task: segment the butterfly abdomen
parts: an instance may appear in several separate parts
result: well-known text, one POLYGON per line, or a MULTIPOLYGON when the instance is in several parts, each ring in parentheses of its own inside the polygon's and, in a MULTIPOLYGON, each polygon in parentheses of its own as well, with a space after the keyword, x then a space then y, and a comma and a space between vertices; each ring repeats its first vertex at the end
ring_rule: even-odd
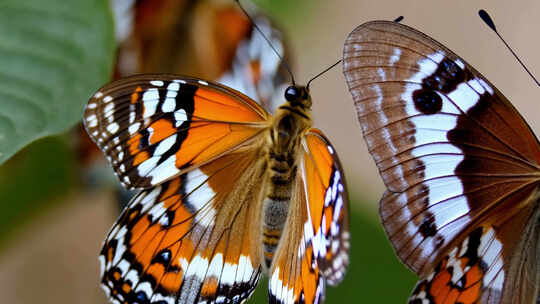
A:
POLYGON ((263 236, 264 254, 266 266, 270 267, 274 253, 277 248, 289 211, 289 203, 291 198, 292 186, 297 174, 297 167, 296 162, 297 156, 300 146, 300 138, 299 134, 306 131, 311 125, 311 120, 308 113, 305 108, 287 102, 277 110, 272 126, 268 133, 267 139, 266 152, 268 186, 265 198, 263 204, 263 236))
POLYGON ((264 254, 265 258, 266 266, 270 266, 273 255, 278 245, 287 216, 289 208, 289 204, 291 196, 291 189, 292 181, 295 175, 296 169, 293 158, 287 158, 282 155, 275 155, 271 150, 268 159, 269 167, 268 177, 270 181, 267 194, 263 203, 263 212, 264 216, 263 231, 264 254))

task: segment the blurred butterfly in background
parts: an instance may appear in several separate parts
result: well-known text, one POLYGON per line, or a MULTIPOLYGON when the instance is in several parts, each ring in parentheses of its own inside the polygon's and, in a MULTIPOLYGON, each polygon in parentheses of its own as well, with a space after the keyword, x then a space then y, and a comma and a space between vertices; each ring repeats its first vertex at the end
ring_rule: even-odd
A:
MULTIPOLYGON (((238 45, 237 52, 251 56, 236 56, 230 69, 220 77, 225 82, 245 90, 251 97, 224 85, 202 79, 168 74, 149 74, 126 77, 104 86, 91 98, 85 110, 83 121, 89 135, 104 153, 123 185, 130 189, 141 189, 122 213, 105 240, 99 259, 102 265, 102 286, 113 303, 239 303, 245 301, 253 292, 262 273, 269 274, 269 302, 274 303, 323 303, 325 284, 336 285, 343 279, 348 262, 349 241, 348 203, 343 174, 336 152, 322 132, 311 127, 311 100, 308 87, 293 85, 281 90, 276 89, 279 60, 274 58, 271 65, 261 61, 271 52, 260 47, 264 40, 255 37, 258 33, 238 45), (268 111, 272 106, 276 90, 285 101, 271 116, 268 111)), ((260 23, 261 32, 267 31, 274 46, 278 46, 268 24, 260 23)))
POLYGON ((347 38, 344 48, 344 74, 354 100, 365 139, 387 189, 380 202, 380 215, 387 234, 398 256, 420 279, 409 299, 409 303, 536 303, 540 280, 539 258, 540 144, 528 125, 508 100, 476 70, 447 48, 419 31, 394 22, 374 21, 359 26, 347 38))
MULTIPOLYGON (((265 102, 264 107, 269 110, 274 110, 282 101, 283 91, 288 85, 289 74, 261 36, 253 27, 250 21, 232 1, 210 0, 141 0, 135 1, 117 0, 111 2, 115 18, 116 36, 118 47, 114 79, 142 73, 188 73, 203 79, 215 80, 247 95, 253 99, 265 102)), ((82 125, 77 130, 77 148, 83 183, 93 190, 107 188, 114 189, 121 211, 136 192, 126 190, 110 172, 108 165, 102 154, 86 133, 82 125)), ((282 35, 268 19, 253 7, 249 7, 253 17, 261 29, 287 61, 289 52, 286 47, 282 35)))

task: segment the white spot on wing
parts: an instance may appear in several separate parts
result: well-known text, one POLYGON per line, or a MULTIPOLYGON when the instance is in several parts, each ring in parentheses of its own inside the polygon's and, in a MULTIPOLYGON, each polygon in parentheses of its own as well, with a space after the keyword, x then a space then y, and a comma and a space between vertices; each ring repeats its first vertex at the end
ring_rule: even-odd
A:
POLYGON ((98 122, 96 116, 94 115, 92 115, 88 117, 87 118, 88 127, 89 127, 93 128, 97 126, 98 122))
MULTIPOLYGON (((378 71, 379 76, 381 79, 381 81, 386 81, 386 74, 384 70, 383 69, 379 67, 377 71, 378 71)), ((377 86, 378 88, 378 85, 377 86)))
POLYGON ((98 260, 100 264, 100 273, 102 277, 106 269, 106 264, 105 257, 102 255, 101 254, 98 258, 98 260))
POLYGON ((140 123, 138 122, 134 124, 133 124, 128 127, 128 132, 129 130, 130 135, 132 135, 138 131, 140 126, 140 123))
POLYGON ((180 86, 178 82, 172 82, 168 85, 167 90, 168 90, 167 94, 171 93, 175 93, 173 94, 175 95, 170 97, 175 97, 180 88, 180 86))
POLYGON ((248 256, 241 255, 238 262, 238 268, 236 276, 236 281, 239 282, 249 282, 253 272, 253 267, 251 263, 251 261, 248 256))
POLYGON ((180 127, 183 123, 183 122, 187 121, 187 115, 185 110, 183 109, 179 109, 174 113, 175 121, 175 127, 180 127))
POLYGON ((130 263, 124 259, 123 258, 117 266, 121 271, 121 276, 124 277, 127 273, 127 272, 130 268, 130 263))
POLYGON ((139 176, 150 177, 152 184, 157 184, 166 180, 167 179, 172 177, 180 172, 176 166, 176 155, 174 154, 158 165, 158 163, 162 156, 156 156, 152 157, 145 161, 140 164, 138 168, 138 172, 139 176))
POLYGON ((188 200, 190 204, 192 204, 195 209, 198 210, 204 207, 204 205, 208 202, 214 197, 215 193, 209 186, 206 182, 208 176, 198 169, 196 169, 186 174, 186 180, 185 189, 188 196, 188 200))
POLYGON ((149 214, 152 216, 152 220, 154 221, 159 218, 166 212, 166 208, 164 207, 164 203, 158 203, 153 206, 148 213, 149 214))
POLYGON ((152 85, 160 87, 164 85, 164 82, 160 80, 153 80, 149 82, 152 84, 152 85))
POLYGON ((152 288, 150 283, 146 281, 141 281, 143 282, 139 283, 135 289, 136 292, 141 291, 142 291, 146 294, 147 298, 151 298, 151 297, 153 293, 153 288, 152 288))
POLYGON ((160 142, 159 143, 154 152, 154 155, 159 156, 164 154, 172 148, 172 147, 175 143, 177 138, 177 134, 173 134, 160 142))
POLYGON ((221 277, 221 283, 227 285, 231 286, 234 284, 237 265, 229 263, 225 263, 223 269, 223 271, 221 277))
POLYGON ((475 105, 476 105, 480 97, 476 91, 471 88, 468 83, 460 83, 453 91, 448 94, 448 98, 454 102, 463 112, 466 112, 475 105))
MULTIPOLYGON (((167 97, 164 102, 162 106, 162 111, 166 113, 172 112, 175 110, 176 104, 174 97, 167 97)), ((168 92, 167 95, 169 95, 169 93, 176 93, 174 92, 168 92)))
POLYGON ((214 277, 218 278, 220 277, 223 265, 223 257, 222 253, 219 253, 215 254, 210 264, 207 272, 207 276, 210 277, 214 277))
POLYGON ((111 115, 114 110, 114 103, 110 103, 108 104, 103 108, 103 112, 104 116, 106 116, 111 115))
POLYGON ((197 277, 199 281, 203 282, 208 266, 208 259, 201 257, 198 253, 191 261, 185 274, 185 278, 186 277, 194 276, 197 277))
POLYGON ((159 303, 162 301, 163 301, 168 304, 175 304, 176 302, 175 298, 171 296, 165 296, 157 292, 155 292, 150 300, 150 303, 159 303))
POLYGON ((395 48, 393 54, 390 58, 390 65, 394 65, 395 62, 399 61, 401 54, 401 49, 397 48, 395 48))
POLYGON ((147 211, 150 207, 152 207, 155 202, 157 197, 161 191, 161 186, 157 186, 150 192, 145 192, 140 200, 140 203, 142 206, 141 214, 147 211))
POLYGON ((112 123, 107 126, 107 132, 108 130, 111 134, 115 134, 118 131, 119 127, 120 126, 116 123, 112 123))
POLYGON ((492 95, 494 94, 494 90, 492 89, 490 85, 489 85, 482 79, 478 79, 478 80, 483 87, 492 95))
POLYGON ((149 117, 155 114, 157 105, 159 101, 159 96, 158 89, 156 88, 151 88, 144 92, 142 100, 143 100, 144 106, 144 118, 149 117))

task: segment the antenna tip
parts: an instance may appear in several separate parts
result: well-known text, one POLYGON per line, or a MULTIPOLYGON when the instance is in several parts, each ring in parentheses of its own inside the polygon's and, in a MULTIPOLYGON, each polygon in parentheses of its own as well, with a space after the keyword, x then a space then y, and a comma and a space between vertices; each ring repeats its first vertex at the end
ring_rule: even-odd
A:
POLYGON ((396 18, 392 21, 398 23, 402 21, 404 18, 404 16, 400 16, 396 18))
POLYGON ((478 14, 483 21, 495 32, 497 32, 495 25, 493 21, 489 15, 485 10, 481 9, 478 12, 478 14))

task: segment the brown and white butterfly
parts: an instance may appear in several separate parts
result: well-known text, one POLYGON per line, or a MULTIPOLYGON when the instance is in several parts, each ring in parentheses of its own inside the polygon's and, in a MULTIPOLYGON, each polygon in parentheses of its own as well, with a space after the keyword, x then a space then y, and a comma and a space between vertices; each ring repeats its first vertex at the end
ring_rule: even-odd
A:
POLYGON ((507 99, 477 71, 450 50, 419 31, 394 22, 374 21, 359 26, 347 38, 344 48, 344 73, 357 110, 365 140, 387 188, 380 203, 380 214, 387 234, 399 258, 420 277, 408 303, 536 303, 537 299, 540 271, 539 267, 540 143, 522 117, 507 99))

